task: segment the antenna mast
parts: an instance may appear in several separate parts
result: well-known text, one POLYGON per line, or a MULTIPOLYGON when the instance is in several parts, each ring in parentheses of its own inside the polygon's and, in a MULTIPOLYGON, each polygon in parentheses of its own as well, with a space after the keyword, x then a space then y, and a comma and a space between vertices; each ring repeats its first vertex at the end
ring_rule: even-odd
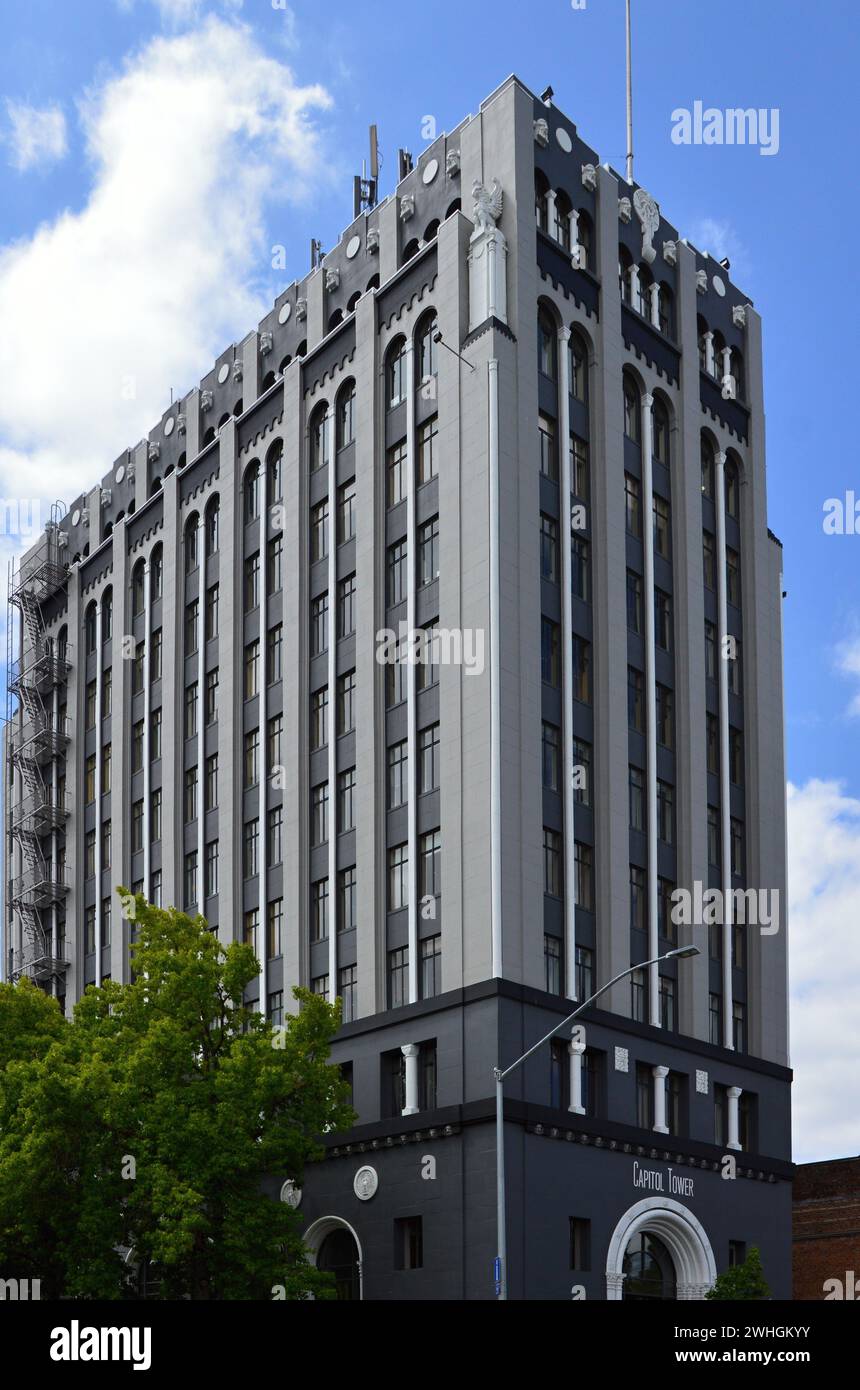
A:
POLYGON ((631 0, 626 0, 626 97, 627 131, 626 178, 628 184, 633 184, 633 117, 632 94, 632 53, 631 30, 631 0))

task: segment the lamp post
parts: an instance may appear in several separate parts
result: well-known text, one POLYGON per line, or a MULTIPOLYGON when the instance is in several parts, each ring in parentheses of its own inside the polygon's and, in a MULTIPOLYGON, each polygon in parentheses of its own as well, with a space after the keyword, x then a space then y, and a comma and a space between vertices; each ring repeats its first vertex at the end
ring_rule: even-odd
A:
POLYGON ((495 1277, 498 1299, 507 1300, 504 1132, 503 1105, 503 1086, 505 1078, 559 1032, 571 1024, 578 1015, 617 982, 636 971, 672 958, 686 958, 701 954, 696 945, 687 945, 629 967, 614 977, 584 1001, 564 1020, 555 1026, 513 1063, 504 1069, 497 1067, 493 1068, 496 1102, 496 1168, 497 1190, 497 1254, 495 1268, 495 1277))

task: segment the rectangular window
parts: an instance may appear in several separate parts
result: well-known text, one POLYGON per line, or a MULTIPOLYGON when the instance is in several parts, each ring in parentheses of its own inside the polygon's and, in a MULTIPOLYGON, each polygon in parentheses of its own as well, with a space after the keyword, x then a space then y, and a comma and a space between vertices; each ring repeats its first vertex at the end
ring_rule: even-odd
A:
POLYGON ((641 1063, 636 1063, 636 1072, 637 1116, 637 1124, 640 1129, 652 1129, 654 1122, 654 1080, 651 1067, 641 1063))
POLYGON ((357 883, 356 868, 352 866, 340 871, 338 877, 338 931, 354 930, 357 926, 357 883))
POLYGON ((87 684, 86 691, 86 705, 85 726, 87 730, 95 727, 96 721, 97 697, 97 682, 94 680, 87 684))
POLYGON ((401 502, 405 498, 406 441, 405 439, 389 447, 387 455, 387 504, 389 508, 401 502))
POLYGON ((630 764, 629 769, 629 818, 630 828, 637 831, 644 832, 646 827, 645 799, 645 775, 642 770, 630 764))
POLYGON ((746 1052, 746 1009, 743 1002, 735 1000, 733 1006, 732 1028, 734 1049, 738 1052, 746 1052))
POLYGON ((659 1002, 661 1027, 667 1030, 674 1030, 676 1025, 676 996, 675 981, 669 977, 661 975, 659 979, 659 1002))
MULTIPOLYGON (((110 946, 111 942, 111 913, 112 903, 110 897, 102 900, 101 909, 100 934, 101 940, 100 944, 102 948, 106 948, 110 946)), ((110 976, 103 976, 103 979, 108 979, 110 976)))
POLYGON ((354 634, 355 628, 356 580, 354 574, 340 580, 338 588, 338 605, 337 618, 338 638, 342 639, 354 634))
POLYGON ((672 611, 672 598, 668 593, 655 588, 654 595, 655 617, 655 641, 658 648, 670 653, 672 649, 673 622, 672 611))
POLYGON ((716 775, 719 771, 719 724, 717 716, 710 714, 706 714, 706 764, 707 772, 716 775))
POLYGON ((102 718, 107 718, 111 716, 112 710, 112 673, 109 667, 102 672, 102 718))
POLYGON ((329 974, 324 975, 312 978, 311 983, 311 989, 312 993, 327 999, 329 990, 329 974))
POLYGON ((670 503, 665 499, 655 494, 653 494, 653 520, 654 550, 656 554, 666 559, 670 559, 671 546, 670 503))
POLYGON ((635 930, 644 931, 646 926, 647 891, 646 880, 646 872, 642 867, 631 864, 629 868, 630 903, 630 927, 635 930))
POLYGON ((592 846, 577 842, 575 846, 575 904, 582 910, 593 912, 594 908, 593 857, 592 846))
POLYGON ((283 537, 279 534, 267 541, 267 592, 270 597, 283 589, 283 537))
POLYGON ((273 1026, 279 1026, 283 1024, 283 991, 276 991, 268 994, 267 999, 267 1019, 273 1026))
POLYGON ((142 641, 138 643, 133 660, 132 669, 132 695, 136 695, 142 693, 144 686, 145 658, 145 642, 142 641))
POLYGON ((337 541, 339 545, 345 543, 354 538, 356 531, 356 484, 353 480, 344 484, 338 489, 337 504, 337 541))
POLYGON ((186 910, 197 907, 198 902, 198 892, 197 885, 198 863, 197 851, 193 851, 185 855, 184 866, 184 906, 186 910))
POLYGON ((254 639, 244 648, 244 695, 245 701, 254 698, 259 692, 259 678, 260 644, 259 639, 254 639))
POLYGON ((96 793, 96 756, 94 752, 86 758, 85 769, 85 804, 89 804, 95 801, 96 793))
POLYGON ((677 928, 672 916, 673 907, 672 896, 675 890, 675 882, 664 877, 658 877, 658 896, 657 900, 658 914, 658 934, 672 945, 677 944, 677 928))
POLYGON ((151 791, 150 808, 150 838, 153 843, 159 842, 162 837, 162 788, 156 788, 151 791))
POLYGON ((421 899, 441 896, 441 832, 437 829, 421 835, 419 839, 419 880, 418 889, 421 899))
POLYGON ((218 638, 219 628, 219 599, 220 587, 217 583, 207 589, 206 596, 205 632, 206 642, 218 638))
POLYGON ((422 1219, 419 1215, 410 1217, 396 1218, 394 1222, 395 1236, 395 1268, 401 1272, 423 1268, 423 1230, 422 1219))
POLYGON ((329 509, 327 500, 323 500, 311 509, 310 538, 311 562, 314 563, 327 558, 329 545, 328 535, 329 527, 329 509))
POLYGON ((624 476, 626 529, 628 534, 638 539, 642 539, 642 521, 641 488, 639 480, 626 471, 624 476))
POLYGON ((184 777, 184 822, 187 824, 197 819, 198 773, 197 765, 185 770, 184 777))
POLYGON ((639 635, 643 633, 642 584, 642 577, 634 571, 628 569, 626 590, 627 604, 627 625, 629 630, 639 635))
POLYGON ((259 820, 255 818, 243 824, 243 878, 248 879, 257 875, 259 871, 259 820))
POLYGON ((730 827, 731 873, 741 878, 745 877, 745 839, 743 822, 735 818, 730 818, 730 827))
POLYGON ((707 807, 707 829, 708 863, 713 866, 720 866, 720 817, 718 809, 712 806, 707 807))
POLYGON ((219 676, 218 667, 205 673, 205 718, 207 727, 217 721, 218 713, 218 698, 219 676))
POLYGON ((672 690, 658 683, 656 689, 657 742, 668 749, 674 749, 674 707, 672 690))
POLYGON ((591 785, 591 774, 592 748, 591 744, 581 739, 574 739, 572 747, 573 759, 572 773, 574 790, 574 803, 589 807, 591 803, 590 789, 591 785))
POLYGON ((711 622, 705 619, 705 673, 707 679, 716 679, 716 626, 711 622))
POLYGON ((90 954, 94 953, 96 948, 95 933, 96 910, 94 904, 85 908, 85 950, 86 954, 90 954))
POLYGON ((353 731, 355 727, 355 703, 356 681, 355 671, 349 671, 338 677, 337 700, 337 736, 342 736, 353 731))
POLYGON ((586 603, 590 602, 590 553, 588 540, 580 536, 574 536, 571 543, 571 579, 573 596, 586 603))
POLYGON ((628 723, 631 730, 641 733, 644 731, 644 677, 642 672, 633 667, 628 667, 628 723))
POLYGON ((278 714, 271 717, 268 722, 267 731, 267 764, 269 772, 273 773, 274 769, 282 766, 282 731, 283 721, 282 716, 278 714))
POLYGON ((439 575, 439 521, 438 516, 434 516, 418 528, 418 586, 423 587, 435 581, 439 575))
POLYGON ((544 721, 542 727, 542 774, 543 786, 552 791, 558 791, 560 787, 561 733, 556 725, 544 721))
POLYGON ((729 733, 729 763, 731 784, 738 786, 742 786, 744 782, 744 764, 743 735, 742 731, 730 726, 729 733))
POLYGON ((195 682, 186 688, 185 693, 184 724, 184 733, 186 739, 197 737, 198 725, 198 684, 195 682))
POLYGON ((329 881, 326 877, 311 883, 311 942, 320 942, 328 939, 329 933, 329 881))
POLYGON ((209 812, 217 808, 218 804, 218 753, 206 757, 205 770, 205 810, 209 812))
POLYGON ((570 1241, 570 1269, 581 1272, 589 1272, 591 1268, 590 1241, 590 1219, 578 1217, 569 1217, 570 1241))
POLYGON ((390 709, 403 702, 407 696, 407 663, 400 660, 399 652, 395 652, 393 659, 386 662, 385 671, 386 701, 386 708, 390 709))
POLYGON ((267 814, 267 858, 269 866, 275 866, 282 863, 283 855, 283 806, 269 807, 267 814))
POLYGON ((356 772, 354 767, 338 773, 338 833, 342 834, 353 830, 355 826, 354 812, 355 808, 356 772))
POLYGON ((703 573, 704 583, 707 588, 716 589, 716 552, 715 537, 709 532, 703 531, 703 573))
POLYGON ((283 911, 283 898, 277 898, 268 904, 267 915, 267 959, 273 959, 282 955, 283 911))
POLYGON ((575 949, 575 970, 577 998, 582 1003, 594 994, 594 950, 578 944, 575 949))
POLYGON ((257 937, 259 918, 259 913, 256 907, 245 912, 243 918, 243 944, 249 945, 256 956, 257 950, 257 937))
POLYGON ((111 866, 112 852, 112 824, 110 819, 106 819, 102 824, 101 865, 102 869, 109 869, 111 866))
POLYGON ((545 986, 546 992, 556 995, 560 995, 562 986, 562 943, 559 937, 544 933, 544 944, 545 986))
POLYGON ((440 785, 440 724, 436 723, 418 732, 418 793, 424 794, 438 789, 440 785))
POLYGON ((572 690, 573 698, 589 705, 591 701, 591 647, 589 642, 575 634, 571 639, 572 655, 572 690))
POLYGON ((644 971, 639 968, 631 977, 631 1016, 634 1021, 645 1022, 645 980, 644 971))
POLYGON ((741 600, 741 591, 740 558, 737 552, 728 546, 726 552, 726 570, 727 602, 740 608, 741 600))
POLYGON ((199 647, 198 637, 199 633, 199 601, 195 598, 185 606, 185 653, 186 657, 196 654, 199 647))
POLYGON ((219 890, 219 845, 218 840, 207 842, 206 849, 204 895, 207 899, 217 895, 219 890))
POLYGON ((657 784, 657 814, 658 838, 667 845, 672 845, 675 841, 675 814, 674 787, 668 783, 658 779, 657 784))
POLYGON ((325 652, 328 648, 329 604, 327 592, 311 600, 310 628, 310 657, 315 657, 325 652))
POLYGON ((408 975, 408 946, 388 951, 388 1007, 393 1008, 402 1006, 409 1002, 408 975))
POLYGON ((321 689, 312 693, 310 700, 310 745, 311 751, 316 751, 326 746, 328 742, 328 687, 322 687, 321 689))
POLYGON ((541 620, 541 674, 543 682, 556 688, 560 682, 560 632, 559 625, 550 618, 543 616, 541 620))
POLYGON ((441 968, 441 933, 420 941, 420 995, 422 999, 433 998, 440 994, 442 989, 441 968))
POLYGON ((283 626, 279 623, 269 630, 267 640, 267 682, 270 686, 282 680, 283 672, 282 661, 283 639, 283 626))
POLYGON ((556 446, 555 423, 552 418, 542 413, 539 416, 539 450, 540 470, 541 474, 554 482, 558 482, 558 464, 556 446))
POLYGON ((112 766, 112 745, 109 742, 102 747, 101 778, 101 791, 103 795, 109 794, 111 790, 112 766))
POLYGON ((246 732, 244 736, 243 767, 243 789, 248 789, 259 784, 259 728, 246 732))
POLYGON ((556 897, 562 897, 562 850, 560 833, 545 826, 543 832, 544 893, 556 897))
POLYGON ((388 809, 393 810, 408 803, 408 743, 406 739, 388 747, 388 809))
MULTIPOLYGON (((85 877, 88 878, 95 876, 96 844, 96 832, 94 829, 86 833, 85 842, 85 877)), ((140 803, 141 809, 141 825, 142 823, 142 803, 140 803)), ((141 837, 141 849, 142 847, 142 835, 141 837)))
POLYGON ((559 579, 558 546, 558 523, 552 518, 542 513, 540 520, 540 561, 541 577, 551 583, 558 583, 559 579))
POLYGON ((417 485, 421 486, 437 476, 439 459, 438 454, 438 426, 436 416, 432 418, 419 427, 417 440, 418 456, 418 468, 417 485))
POLYGON ((407 589, 407 544, 405 539, 399 541, 388 547, 387 556, 387 595, 386 600, 389 607, 394 606, 405 600, 407 589))
POLYGON ((341 999, 342 1005, 341 1021, 345 1024, 353 1021, 356 1016, 357 994, 357 966, 353 965, 341 968, 338 972, 338 994, 341 999))
POLYGON ((405 908, 408 904, 408 845, 404 843, 388 849, 388 911, 395 911, 405 908))
POLYGON ((719 994, 709 993, 709 1039, 710 1043, 717 1046, 721 1045, 721 1000, 719 994))
POLYGON ((572 494, 579 499, 587 502, 589 490, 588 444, 577 436, 571 435, 570 443, 571 455, 571 484, 572 494))
POLYGON ((328 817, 329 803, 328 782, 324 782, 312 788, 311 793, 311 847, 317 847, 328 841, 328 817))

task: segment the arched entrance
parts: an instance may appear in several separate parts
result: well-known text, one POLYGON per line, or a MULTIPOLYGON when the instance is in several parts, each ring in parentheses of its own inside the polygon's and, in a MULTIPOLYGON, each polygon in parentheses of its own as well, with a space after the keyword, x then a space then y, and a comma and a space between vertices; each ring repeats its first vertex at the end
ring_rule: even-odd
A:
POLYGON ((335 1280, 338 1300, 357 1301, 363 1298, 363 1275, 361 1246, 355 1230, 343 1219, 332 1216, 318 1219, 305 1234, 304 1238, 312 1263, 318 1268, 332 1274, 335 1280))
POLYGON ((668 1198, 653 1197, 644 1199, 630 1208, 619 1221, 610 1240, 606 1263, 607 1300, 650 1298, 689 1300, 701 1300, 716 1278, 716 1266, 708 1237, 700 1222, 689 1209, 668 1198))

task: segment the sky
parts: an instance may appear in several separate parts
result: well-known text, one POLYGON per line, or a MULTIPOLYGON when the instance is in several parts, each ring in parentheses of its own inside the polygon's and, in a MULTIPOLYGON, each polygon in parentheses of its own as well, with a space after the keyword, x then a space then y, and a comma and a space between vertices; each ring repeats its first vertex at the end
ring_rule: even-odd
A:
MULTIPOLYGON (((0 495, 0 560, 26 549, 56 497, 70 501, 101 478, 123 449, 146 435, 171 399, 196 383, 224 347, 244 336, 288 283, 308 270, 310 238, 332 247, 352 217, 352 175, 360 169, 371 121, 379 128, 382 196, 394 188, 398 146, 419 154, 429 134, 454 127, 512 71, 538 93, 547 85, 602 161, 624 167, 624 0, 479 0, 423 4, 290 0, 0 0, 4 44, 0 52, 0 495)), ((860 16, 855 0, 720 0, 633 0, 636 176, 658 199, 668 218, 700 248, 731 259, 732 277, 763 315, 770 526, 784 543, 784 622, 795 1140, 798 1161, 860 1153, 857 1018, 860 966, 860 526, 849 524, 860 475, 842 408, 857 400, 856 93, 860 16), (768 155, 749 145, 681 145, 672 141, 673 112, 698 102, 722 110, 739 107, 778 112, 779 138, 768 155), (850 517, 835 535, 833 498, 850 517)))

